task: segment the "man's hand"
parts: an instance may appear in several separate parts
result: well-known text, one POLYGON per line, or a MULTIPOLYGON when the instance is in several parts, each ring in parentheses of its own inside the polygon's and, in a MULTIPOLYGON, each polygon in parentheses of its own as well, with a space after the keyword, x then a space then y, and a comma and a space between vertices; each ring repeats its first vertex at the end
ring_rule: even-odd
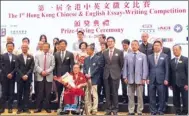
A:
POLYGON ((57 80, 58 79, 57 76, 53 76, 53 80, 57 80))
POLYGON ((128 80, 127 77, 124 81, 127 85, 128 81, 128 80))
POLYGON ((84 75, 89 79, 91 78, 91 75, 87 74, 84 75))
POLYGON ((185 85, 184 88, 187 92, 188 90, 188 85, 185 85))
POLYGON ((41 75, 44 77, 48 75, 47 74, 46 71, 42 71, 41 75))
POLYGON ((21 78, 25 81, 29 78, 27 77, 29 76, 25 75, 21 78))
POLYGON ((12 74, 9 73, 7 76, 7 78, 12 79, 12 74))
POLYGON ((150 80, 147 80, 146 83, 149 84, 150 82, 150 80))
POLYGON ((146 81, 147 80, 142 79, 144 80, 141 80, 141 84, 144 85, 146 81))
POLYGON ((164 85, 168 86, 166 85, 168 85, 168 81, 166 80, 164 80, 164 85))

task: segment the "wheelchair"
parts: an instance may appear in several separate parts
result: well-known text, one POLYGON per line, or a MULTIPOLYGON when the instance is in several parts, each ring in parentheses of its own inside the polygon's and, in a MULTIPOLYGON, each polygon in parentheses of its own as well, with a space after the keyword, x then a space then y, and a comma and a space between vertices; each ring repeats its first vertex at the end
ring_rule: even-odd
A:
MULTIPOLYGON (((76 106, 76 110, 74 109, 66 109, 66 105, 67 105, 69 104, 64 104, 64 93, 65 89, 64 87, 60 97, 59 109, 57 111, 57 115, 83 115, 85 111, 86 108, 85 107, 84 96, 77 96, 76 98, 77 102, 76 106)), ((84 88, 83 88, 84 90, 86 89, 84 88)))

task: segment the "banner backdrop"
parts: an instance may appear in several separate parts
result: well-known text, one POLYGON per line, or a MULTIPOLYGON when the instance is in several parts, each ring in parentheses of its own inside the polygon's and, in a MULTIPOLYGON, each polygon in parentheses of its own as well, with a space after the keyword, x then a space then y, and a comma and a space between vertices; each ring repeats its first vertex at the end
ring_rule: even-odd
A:
MULTIPOLYGON (((154 38, 162 38, 164 42, 164 46, 171 47, 175 44, 181 44, 183 49, 182 51, 184 56, 188 56, 188 1, 138 1, 133 1, 67 1, 1 1, 1 47, 5 49, 6 35, 13 35, 16 47, 18 49, 21 45, 21 41, 23 37, 27 37, 31 39, 30 48, 33 51, 35 51, 41 34, 47 35, 48 41, 52 45, 54 36, 62 39, 66 39, 68 42, 68 50, 72 51, 73 42, 77 41, 77 31, 81 30, 85 32, 85 40, 89 43, 93 42, 98 44, 97 35, 102 33, 108 36, 114 36, 116 39, 116 47, 121 49, 121 41, 126 38, 131 40, 138 39, 141 43, 141 32, 148 32, 150 36, 149 42, 153 42, 154 38)), ((122 93, 120 88, 119 94, 122 93)))

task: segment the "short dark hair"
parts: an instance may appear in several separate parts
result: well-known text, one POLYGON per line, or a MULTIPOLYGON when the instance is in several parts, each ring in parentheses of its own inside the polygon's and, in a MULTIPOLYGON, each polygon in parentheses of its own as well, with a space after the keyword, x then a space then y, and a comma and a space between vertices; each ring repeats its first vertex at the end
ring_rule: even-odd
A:
POLYGON ((181 45, 177 44, 176 43, 173 47, 173 48, 177 46, 180 48, 181 51, 182 49, 181 45))
POLYGON ((90 49, 94 51, 95 49, 95 44, 93 43, 87 46, 91 48, 90 49))
POLYGON ((83 66, 78 63, 76 63, 72 66, 74 67, 74 65, 78 65, 81 70, 82 67, 83 66))
POLYGON ((63 42, 67 45, 67 41, 63 39, 62 38, 59 42, 59 44, 63 42))
POLYGON ((107 39, 107 42, 110 38, 111 39, 115 42, 115 38, 113 36, 109 36, 107 39))
POLYGON ((42 45, 45 45, 46 43, 49 47, 50 49, 50 44, 46 42, 42 45))
POLYGON ((98 36, 103 36, 101 37, 105 40, 106 39, 106 35, 105 34, 101 34, 98 36))
POLYGON ((22 41, 27 40, 28 42, 29 44, 30 42, 29 38, 25 37, 22 39, 22 41))
POLYGON ((84 34, 84 32, 82 31, 78 31, 77 34, 82 33, 83 36, 84 34))
POLYGON ((162 45, 161 41, 157 40, 155 41, 154 41, 153 45, 154 47, 155 43, 159 43, 162 47, 162 45))
POLYGON ((47 42, 47 38, 46 35, 42 34, 40 37, 39 41, 43 40, 42 39, 42 37, 45 37, 45 42, 47 42))
POLYGON ((138 40, 134 40, 131 42, 135 42, 138 43, 139 46, 139 41, 138 40))
POLYGON ((108 48, 108 46, 106 42, 103 42, 99 44, 101 45, 105 45, 106 48, 108 48))
POLYGON ((124 39, 123 41, 122 39, 122 44, 126 44, 130 45, 130 40, 128 39, 124 39))
POLYGON ((56 37, 52 40, 55 40, 55 38, 58 42, 59 40, 60 39, 56 37))
POLYGON ((13 42, 9 42, 7 43, 6 44, 6 48, 9 44, 13 45, 14 48, 15 44, 13 42))
POLYGON ((83 43, 86 47, 87 49, 88 44, 85 42, 81 42, 79 45, 79 48, 80 50, 83 43))

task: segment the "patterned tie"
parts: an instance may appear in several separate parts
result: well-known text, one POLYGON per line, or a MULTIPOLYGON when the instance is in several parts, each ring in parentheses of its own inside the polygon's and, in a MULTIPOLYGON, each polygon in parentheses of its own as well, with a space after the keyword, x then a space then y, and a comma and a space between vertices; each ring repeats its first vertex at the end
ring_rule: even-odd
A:
POLYGON ((114 51, 110 50, 110 56, 109 54, 110 62, 112 60, 113 52, 114 51))
POLYGON ((44 64, 44 72, 46 69, 46 54, 45 52, 44 64))

